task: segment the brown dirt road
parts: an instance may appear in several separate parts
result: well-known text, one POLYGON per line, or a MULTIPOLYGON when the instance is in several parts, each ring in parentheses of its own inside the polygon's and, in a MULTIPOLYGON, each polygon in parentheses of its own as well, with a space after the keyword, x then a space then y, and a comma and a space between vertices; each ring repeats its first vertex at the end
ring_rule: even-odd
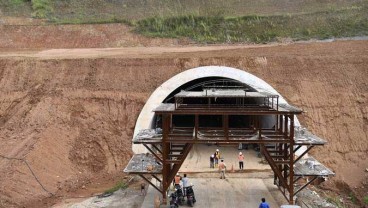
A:
MULTIPOLYGON (((83 190, 100 183, 98 192, 116 180, 115 176, 122 177, 120 173, 131 156, 131 139, 137 117, 149 95, 163 82, 182 71, 199 66, 220 65, 242 69, 259 77, 269 83, 291 103, 303 109, 307 112, 299 118, 302 124, 329 142, 326 146, 317 148, 313 151, 313 155, 336 172, 336 177, 324 184, 323 188, 335 190, 343 188, 347 193, 353 192, 360 201, 368 192, 368 174, 365 170, 368 166, 368 138, 367 134, 368 120, 368 41, 337 41, 333 42, 298 43, 285 45, 245 46, 231 46, 141 47, 135 48, 30 50, 0 49, 0 142, 0 154, 12 157, 25 158, 29 163, 43 185, 50 191, 60 196, 72 195, 77 190, 83 190)), ((35 180, 25 165, 20 161, 0 159, 0 187, 0 207, 41 206, 50 206, 44 200, 48 195, 35 180)))

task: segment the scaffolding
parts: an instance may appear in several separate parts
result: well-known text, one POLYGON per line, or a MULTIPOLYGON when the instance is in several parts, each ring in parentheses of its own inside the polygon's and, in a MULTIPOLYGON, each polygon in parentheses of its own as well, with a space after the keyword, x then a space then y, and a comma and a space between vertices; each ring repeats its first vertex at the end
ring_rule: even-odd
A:
POLYGON ((224 90, 220 89, 205 89, 201 92, 183 91, 175 95, 175 103, 163 103, 154 110, 155 115, 162 118, 162 128, 156 129, 145 129, 140 131, 133 140, 133 144, 143 144, 150 153, 134 155, 123 172, 131 174, 137 174, 149 183, 162 194, 163 200, 166 201, 167 191, 174 177, 179 170, 194 144, 204 143, 231 144, 258 144, 261 151, 274 173, 274 180, 279 189, 290 204, 294 204, 296 194, 318 178, 324 178, 335 174, 312 157, 306 158, 307 153, 314 147, 323 145, 327 142, 301 127, 295 127, 294 122, 295 115, 301 114, 302 110, 291 105, 279 103, 279 96, 271 93, 259 92, 249 92, 239 89, 224 90), (199 116, 211 115, 222 116, 222 127, 200 127, 199 122, 199 116), (250 126, 243 128, 230 128, 228 117, 232 115, 250 116, 250 126), (172 120, 173 115, 189 115, 194 117, 194 127, 174 127, 172 120), (274 117, 275 125, 271 128, 264 128, 261 121, 264 115, 274 117), (153 184, 146 176, 153 176, 160 184, 153 184), (312 178, 303 184, 301 178, 305 177, 312 178), (217 101, 225 98, 227 103, 217 101), (247 102, 249 98, 258 102, 247 102), (297 151, 302 153, 296 156, 297 151))

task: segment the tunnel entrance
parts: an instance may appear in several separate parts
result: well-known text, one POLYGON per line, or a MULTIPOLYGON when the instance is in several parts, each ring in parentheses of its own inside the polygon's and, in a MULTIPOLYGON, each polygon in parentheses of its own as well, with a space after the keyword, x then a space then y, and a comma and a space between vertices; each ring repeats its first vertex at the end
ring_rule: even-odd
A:
MULTIPOLYGON (((191 92, 200 92, 208 90, 211 91, 219 90, 224 91, 232 91, 241 90, 245 92, 258 92, 252 87, 239 81, 233 79, 220 77, 203 77, 205 78, 196 79, 182 85, 176 89, 164 99, 163 103, 175 103, 175 95, 182 91, 191 92)), ((189 104, 204 104, 208 103, 225 106, 235 106, 240 103, 251 106, 254 106, 263 102, 263 100, 258 98, 239 99, 235 99, 227 97, 212 97, 208 98, 198 97, 187 97, 182 101, 189 104)), ((252 117, 248 115, 229 115, 228 119, 229 124, 229 128, 235 129, 250 128, 252 125, 252 117)), ((217 115, 199 115, 199 128, 221 128, 223 121, 221 116, 217 115)), ((172 115, 172 125, 176 127, 195 128, 195 117, 192 115, 172 115)), ((262 124, 266 127, 270 128, 276 124, 274 119, 269 116, 262 116, 262 124)), ((154 128, 162 128, 162 118, 155 116, 154 119, 154 128)))
MULTIPOLYGON (((210 86, 218 85, 229 86, 234 86, 243 88, 247 88, 251 92, 269 92, 278 95, 280 104, 287 104, 286 100, 271 86, 263 80, 245 71, 229 67, 219 66, 205 66, 187 70, 176 75, 165 82, 155 90, 147 101, 137 119, 134 131, 134 137, 136 137, 139 132, 145 129, 153 129, 158 125, 156 116, 153 110, 163 103, 173 103, 173 96, 182 90, 195 91, 201 91, 203 85, 210 86)), ((145 153, 148 151, 142 144, 132 144, 132 149, 134 153, 145 153)), ((266 125, 271 128, 276 123, 272 119, 265 117, 263 120, 262 125, 266 125)), ((295 125, 298 126, 300 125, 298 120, 295 116, 295 125)), ((231 116, 231 119, 239 119, 239 118, 231 116)), ((188 122, 190 122, 191 118, 188 118, 188 122)), ((249 119, 245 119, 245 122, 249 119)))
POLYGON ((179 170, 194 144, 206 144, 211 143, 237 145, 242 144, 256 144, 260 146, 260 151, 274 173, 274 183, 281 191, 290 204, 294 203, 296 194, 317 178, 326 177, 334 173, 311 157, 307 159, 302 158, 314 147, 325 144, 325 141, 299 126, 296 116, 302 113, 301 109, 290 105, 270 86, 262 80, 242 71, 226 67, 203 67, 185 71, 169 80, 159 87, 150 97, 138 118, 133 143, 144 147, 148 152, 134 155, 128 164, 124 171, 131 174, 137 174, 147 181, 150 185, 162 194, 162 199, 166 201, 167 191, 175 175, 179 170), (300 179, 306 176, 311 177, 301 186, 300 179), (310 164, 319 163, 319 169, 309 168, 310 164), (159 184, 152 183, 146 175, 152 176, 159 184), (299 156, 295 154, 298 150, 303 150, 299 156))

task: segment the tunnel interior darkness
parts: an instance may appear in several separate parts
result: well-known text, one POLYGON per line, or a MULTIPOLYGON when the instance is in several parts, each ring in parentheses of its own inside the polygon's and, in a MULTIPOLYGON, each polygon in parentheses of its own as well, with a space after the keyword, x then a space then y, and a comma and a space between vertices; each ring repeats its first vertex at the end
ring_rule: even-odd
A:
MULTIPOLYGON (((248 92, 256 92, 255 89, 247 85, 236 80, 220 77, 206 77, 204 78, 196 79, 184 84, 176 89, 166 97, 163 103, 174 103, 175 101, 174 96, 178 93, 183 90, 188 91, 202 91, 205 89, 222 89, 226 90, 233 89, 242 89, 248 92)), ((208 128, 221 128, 223 124, 222 115, 199 115, 199 127, 208 128)), ((251 124, 251 120, 250 116, 244 115, 229 115, 229 128, 249 128, 251 124)), ((172 123, 173 127, 195 127, 195 120, 194 115, 173 115, 172 119, 172 123)), ((271 128, 275 123, 275 118, 271 116, 262 116, 262 127, 271 128)), ((218 98, 211 98, 211 103, 230 105, 235 104, 234 99, 218 98)), ((207 103, 209 99, 205 98, 188 98, 184 100, 184 103, 207 103)), ((155 116, 152 128, 161 128, 162 124, 160 116, 155 116)), ((251 99, 246 99, 246 104, 258 104, 262 101, 253 98, 251 99)))

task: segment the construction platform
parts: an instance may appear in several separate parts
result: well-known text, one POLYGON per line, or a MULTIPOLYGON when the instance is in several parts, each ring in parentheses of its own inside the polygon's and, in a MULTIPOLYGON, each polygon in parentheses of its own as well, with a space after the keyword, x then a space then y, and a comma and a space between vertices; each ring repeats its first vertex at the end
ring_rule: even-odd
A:
POLYGON ((175 103, 161 103, 154 111, 156 118, 156 125, 154 129, 141 130, 133 140, 134 144, 143 144, 150 154, 142 155, 135 155, 126 168, 125 172, 139 175, 152 185, 158 191, 162 194, 163 200, 167 198, 167 191, 175 175, 180 169, 194 146, 200 144, 209 144, 241 146, 245 144, 252 144, 257 145, 257 150, 265 159, 274 173, 275 184, 290 204, 294 204, 296 194, 316 179, 333 175, 334 173, 314 159, 308 157, 307 153, 314 147, 323 145, 327 142, 302 127, 295 126, 295 116, 301 114, 302 110, 294 106, 279 102, 279 96, 275 94, 266 92, 249 92, 245 90, 233 89, 226 90, 222 89, 206 89, 199 91, 182 91, 174 95, 175 103), (313 177, 296 191, 294 186, 296 182, 301 183, 304 176, 313 177), (153 184, 150 180, 150 175, 159 181, 159 185, 153 184))

